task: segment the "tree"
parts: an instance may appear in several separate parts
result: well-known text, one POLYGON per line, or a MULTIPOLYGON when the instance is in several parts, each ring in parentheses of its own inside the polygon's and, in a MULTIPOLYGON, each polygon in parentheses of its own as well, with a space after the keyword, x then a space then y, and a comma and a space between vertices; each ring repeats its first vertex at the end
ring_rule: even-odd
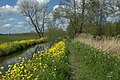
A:
POLYGON ((45 19, 47 8, 48 1, 46 0, 44 1, 46 2, 41 2, 41 3, 36 0, 18 0, 17 5, 18 5, 18 9, 21 14, 27 17, 29 17, 31 23, 37 33, 39 37, 44 37, 44 31, 45 19))
POLYGON ((74 37, 78 32, 79 34, 80 28, 80 23, 81 19, 80 21, 81 14, 80 16, 81 12, 81 4, 79 3, 82 3, 78 0, 65 0, 67 1, 71 4, 69 5, 63 5, 65 6, 61 5, 54 11, 54 14, 55 18, 59 19, 64 17, 65 18, 68 20, 69 24, 68 28, 67 29, 68 35, 72 37, 74 37))
POLYGON ((102 29, 103 26, 105 25, 107 16, 109 15, 108 10, 108 9, 110 5, 110 0, 89 0, 87 3, 87 9, 86 7, 87 11, 86 9, 87 13, 87 16, 86 14, 87 18, 87 22, 89 22, 96 25, 96 30, 97 28, 96 35, 101 36, 103 34, 102 29))
POLYGON ((84 22, 85 10, 85 0, 82 0, 82 12, 81 16, 82 14, 81 19, 80 31, 78 32, 82 33, 82 30, 84 22))

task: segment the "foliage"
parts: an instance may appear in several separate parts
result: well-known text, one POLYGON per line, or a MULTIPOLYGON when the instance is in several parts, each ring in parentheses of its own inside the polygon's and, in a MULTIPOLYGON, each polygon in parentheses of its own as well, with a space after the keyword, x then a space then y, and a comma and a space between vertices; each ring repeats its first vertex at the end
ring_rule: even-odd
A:
MULTIPOLYGON (((119 80, 120 78, 120 73, 119 75, 120 71, 120 59, 117 57, 116 57, 109 53, 104 52, 100 50, 89 46, 82 43, 81 43, 74 41, 69 40, 69 41, 66 42, 67 49, 70 55, 73 54, 75 56, 76 64, 75 63, 77 71, 77 72, 73 74, 77 74, 79 79, 77 80, 119 80)), ((69 65, 72 66, 74 65, 69 65)))
MULTIPOLYGON (((112 23, 113 22, 107 22, 107 24, 106 22, 102 28, 101 26, 101 35, 109 36, 116 37, 116 36, 119 37, 120 33, 120 24, 119 26, 120 22, 116 22, 112 23)), ((95 36, 98 36, 98 32, 97 27, 95 24, 90 23, 86 23, 83 28, 83 32, 85 33, 89 33, 95 36)))
MULTIPOLYGON (((5 75, 3 73, 2 78, 1 80, 69 80, 69 76, 68 72, 69 72, 68 64, 66 60, 67 60, 67 57, 65 53, 64 54, 65 44, 63 41, 61 41, 55 44, 48 50, 44 52, 45 51, 38 51, 38 54, 34 53, 32 59, 30 59, 26 62, 25 63, 25 58, 22 59, 22 62, 19 62, 14 65, 8 65, 9 68, 5 75)), ((1 67, 1 69, 4 69, 4 67, 1 67)), ((1 73, 2 75, 2 72, 1 73)))
POLYGON ((77 34, 82 33, 90 33, 94 35, 95 36, 100 36, 104 35, 111 36, 116 36, 120 35, 120 29, 119 25, 120 21, 115 17, 113 18, 117 20, 111 20, 111 22, 108 21, 109 15, 112 18, 110 15, 114 15, 116 14, 118 18, 119 16, 119 12, 117 8, 119 8, 119 7, 116 6, 118 5, 111 4, 114 2, 110 0, 102 0, 104 1, 98 0, 80 0, 82 1, 76 0, 69 0, 71 6, 67 5, 63 6, 64 5, 61 5, 57 8, 55 9, 54 14, 55 14, 54 17, 58 19, 63 18, 63 17, 67 19, 68 19, 69 26, 67 28, 68 36, 72 37, 73 39, 77 34), (64 13, 64 15, 62 14, 60 13, 64 13), (112 8, 115 7, 116 7, 116 8, 112 8), (119 22, 114 22, 117 21, 119 22))
POLYGON ((44 42, 45 40, 45 38, 40 38, 42 39, 36 39, 24 40, 18 41, 8 42, 1 44, 0 45, 0 56, 3 56, 11 54, 19 50, 24 49, 32 45, 33 45, 44 42))
POLYGON ((67 34, 66 33, 63 29, 54 27, 48 27, 47 34, 48 40, 51 41, 59 40, 58 41, 63 39, 61 38, 65 38, 63 37, 67 34))

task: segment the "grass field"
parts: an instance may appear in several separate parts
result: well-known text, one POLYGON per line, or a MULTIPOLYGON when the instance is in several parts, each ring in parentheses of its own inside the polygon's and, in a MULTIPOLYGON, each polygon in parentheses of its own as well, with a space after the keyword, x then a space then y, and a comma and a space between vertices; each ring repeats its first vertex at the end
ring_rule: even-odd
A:
POLYGON ((37 34, 35 33, 24 33, 22 34, 11 34, 7 35, 9 34, 1 35, 0 36, 0 44, 3 43, 13 41, 19 40, 30 39, 36 39, 37 38, 38 39, 39 38, 37 34))
POLYGON ((69 40, 69 41, 66 42, 67 50, 69 61, 71 72, 71 80, 120 80, 120 59, 114 56, 111 55, 113 54, 109 54, 106 52, 104 52, 99 49, 94 48, 79 42, 69 40))

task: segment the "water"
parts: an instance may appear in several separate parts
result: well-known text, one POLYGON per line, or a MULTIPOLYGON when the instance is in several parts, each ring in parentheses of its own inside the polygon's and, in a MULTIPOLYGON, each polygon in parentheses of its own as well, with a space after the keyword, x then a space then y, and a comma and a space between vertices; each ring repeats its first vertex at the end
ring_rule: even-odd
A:
POLYGON ((13 65, 19 61, 17 60, 21 60, 18 58, 25 58, 26 62, 29 58, 31 58, 34 53, 38 54, 37 53, 37 52, 43 50, 47 50, 50 46, 47 44, 39 44, 41 45, 37 45, 25 50, 15 53, 14 54, 2 57, 0 57, 0 66, 4 66, 5 69, 1 72, 5 73, 5 71, 7 71, 9 63, 11 65, 13 65))

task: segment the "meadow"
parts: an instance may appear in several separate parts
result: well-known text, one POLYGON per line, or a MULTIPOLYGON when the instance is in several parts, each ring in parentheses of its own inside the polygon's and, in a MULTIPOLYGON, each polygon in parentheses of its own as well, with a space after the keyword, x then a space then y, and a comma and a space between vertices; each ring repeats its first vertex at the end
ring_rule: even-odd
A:
POLYGON ((2 43, 14 41, 19 40, 32 39, 38 39, 39 38, 37 34, 35 33, 23 33, 21 34, 0 34, 0 45, 2 43))

